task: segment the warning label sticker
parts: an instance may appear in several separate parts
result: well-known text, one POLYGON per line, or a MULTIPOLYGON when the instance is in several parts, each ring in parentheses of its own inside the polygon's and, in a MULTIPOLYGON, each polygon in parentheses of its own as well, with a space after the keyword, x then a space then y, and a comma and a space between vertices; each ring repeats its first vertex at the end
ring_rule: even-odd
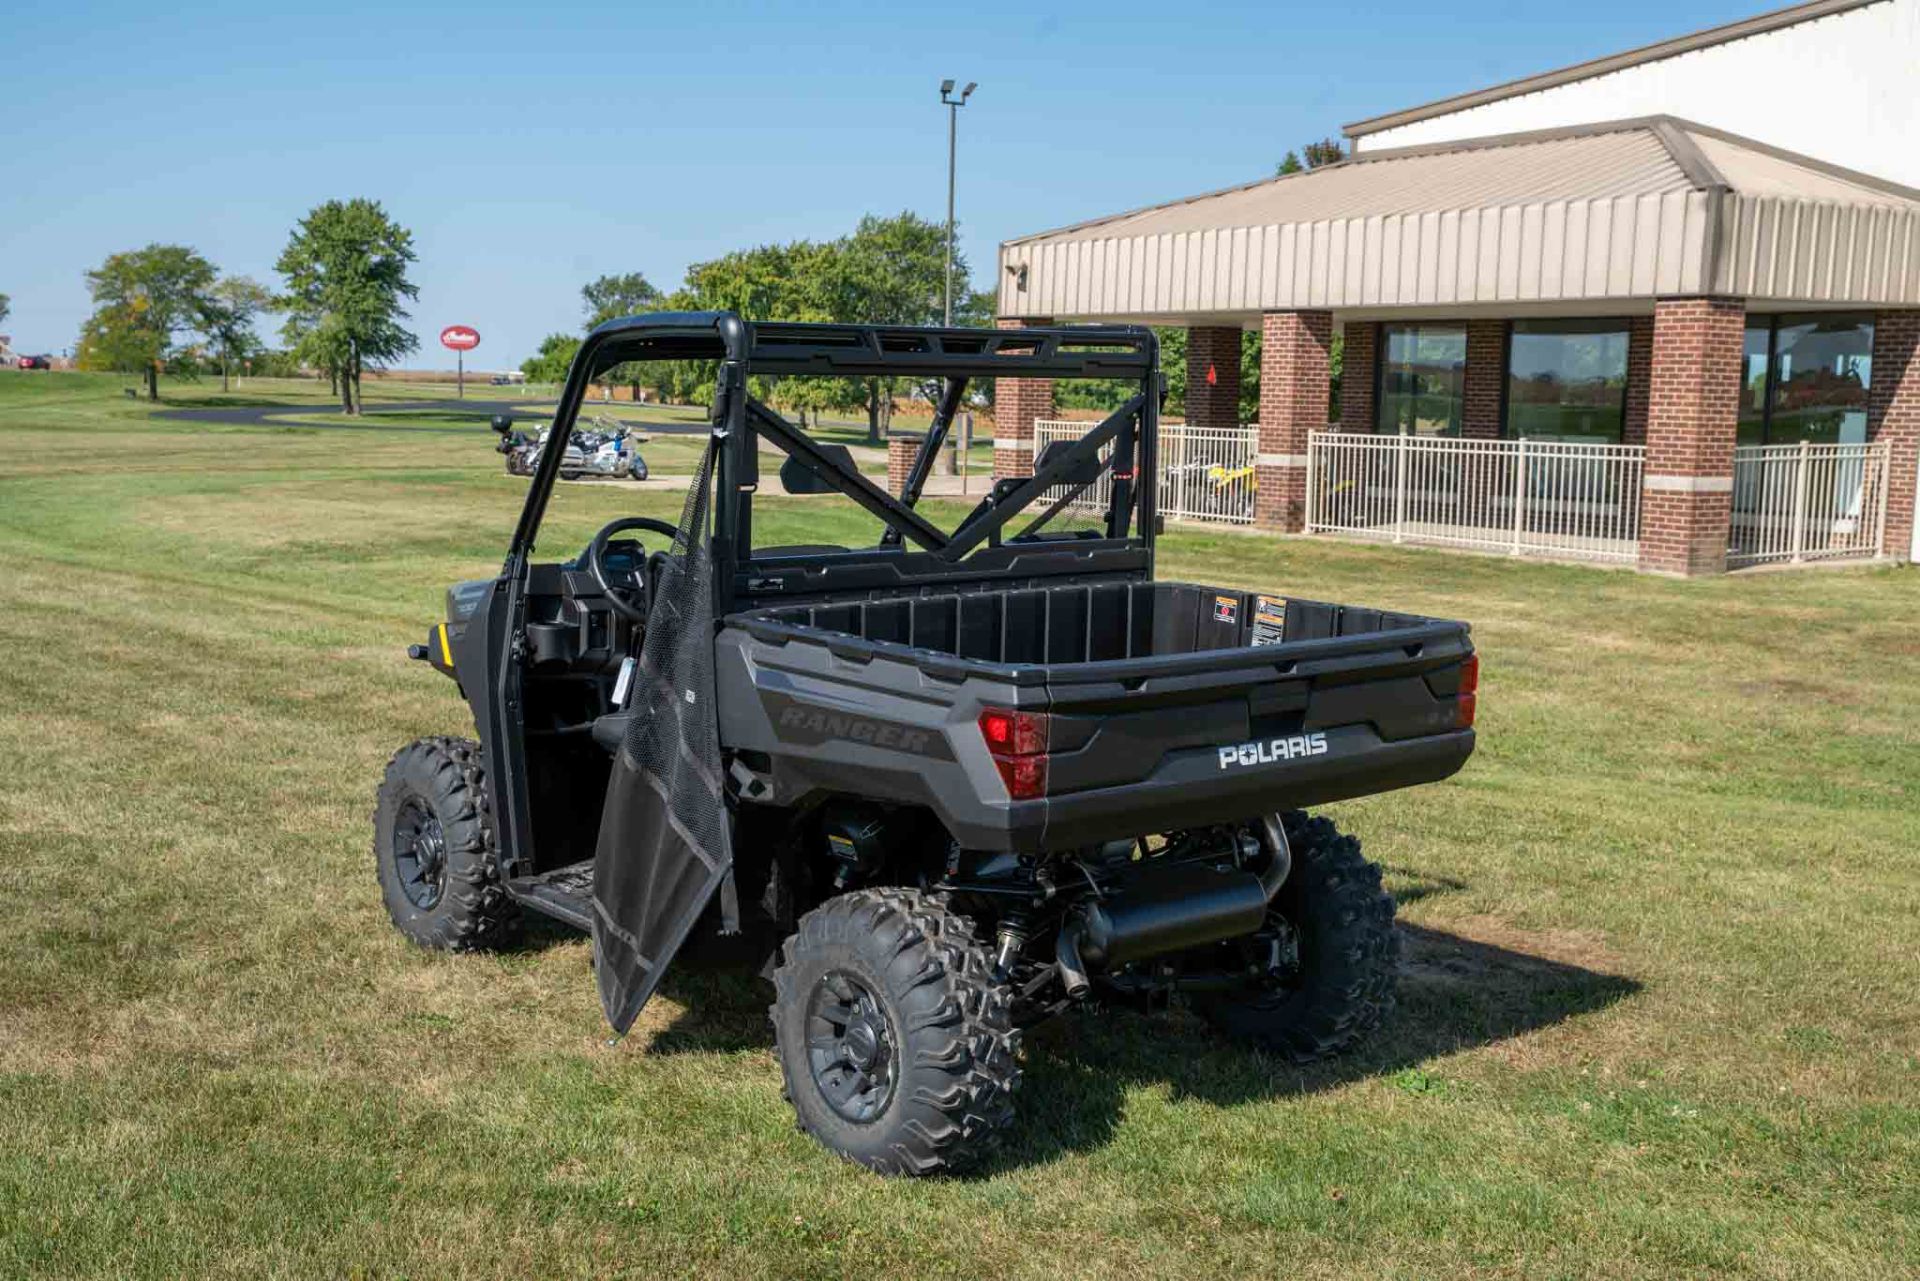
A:
POLYGON ((1285 598, 1263 595, 1256 595, 1251 644, 1257 646, 1280 643, 1284 638, 1285 598))
POLYGON ((1238 597, 1217 595, 1214 602, 1213 617, 1215 622, 1230 624, 1237 622, 1239 606, 1238 597))

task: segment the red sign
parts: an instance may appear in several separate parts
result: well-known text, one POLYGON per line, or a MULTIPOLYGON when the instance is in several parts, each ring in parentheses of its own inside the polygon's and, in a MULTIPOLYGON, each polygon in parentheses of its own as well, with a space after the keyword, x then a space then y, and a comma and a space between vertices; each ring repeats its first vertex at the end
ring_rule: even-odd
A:
POLYGON ((481 337, 478 331, 469 326, 461 325, 452 325, 442 330, 440 340, 446 348, 462 352, 474 349, 480 344, 481 337))
POLYGON ((1209 364, 1206 375, 1206 380, 1209 386, 1217 385, 1217 372, 1214 364, 1209 364))

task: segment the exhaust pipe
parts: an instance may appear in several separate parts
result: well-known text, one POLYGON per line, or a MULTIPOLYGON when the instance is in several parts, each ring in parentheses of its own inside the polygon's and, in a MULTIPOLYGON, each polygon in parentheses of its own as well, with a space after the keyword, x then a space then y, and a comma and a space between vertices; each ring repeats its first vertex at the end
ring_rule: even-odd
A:
POLYGON ((1258 875, 1269 904, 1290 876, 1292 865, 1291 852, 1283 824, 1278 814, 1267 814, 1261 820, 1261 842, 1268 855, 1268 862, 1258 875))
POLYGON ((1080 949, 1081 939, 1085 931, 1085 923, 1079 914, 1075 913, 1065 923, 1060 931, 1056 947, 1057 966, 1067 997, 1077 1000, 1083 998, 1091 988, 1091 981, 1082 958, 1080 949))
POLYGON ((1083 997, 1091 986, 1090 970, 1102 970, 1255 933, 1264 922, 1269 904, 1290 875, 1292 860, 1284 829, 1277 814, 1262 818, 1260 842, 1268 856, 1260 872, 1222 871, 1195 863, 1145 872, 1112 898, 1079 905, 1062 925, 1055 948, 1058 970, 1069 997, 1083 997))

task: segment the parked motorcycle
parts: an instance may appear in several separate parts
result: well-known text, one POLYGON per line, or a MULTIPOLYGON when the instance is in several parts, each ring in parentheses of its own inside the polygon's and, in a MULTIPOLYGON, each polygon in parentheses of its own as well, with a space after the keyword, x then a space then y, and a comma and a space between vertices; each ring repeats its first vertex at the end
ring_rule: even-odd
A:
POLYGON ((537 439, 523 432, 513 430, 513 419, 507 415, 496 415, 490 424, 501 438, 495 449, 505 457, 507 474, 528 477, 532 475, 545 439, 544 433, 537 439))
MULTIPOLYGON (((626 425, 610 419, 595 417, 593 430, 576 430, 568 442, 560 464, 560 478, 571 480, 590 476, 643 481, 648 478, 648 467, 636 448, 639 439, 626 425)), ((512 429, 511 417, 498 414, 491 423, 502 439, 495 449, 505 456, 508 474, 531 477, 546 446, 549 431, 543 428, 536 438, 512 429)))

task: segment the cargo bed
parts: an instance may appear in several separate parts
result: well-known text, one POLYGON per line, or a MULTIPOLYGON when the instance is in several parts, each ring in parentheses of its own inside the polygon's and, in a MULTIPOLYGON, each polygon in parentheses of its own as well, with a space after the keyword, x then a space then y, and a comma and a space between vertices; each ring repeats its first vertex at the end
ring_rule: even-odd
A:
POLYGON ((1138 581, 1081 583, 822 602, 749 611, 729 617, 721 642, 723 677, 722 719, 727 742, 769 754, 780 803, 802 803, 809 794, 860 787, 935 808, 962 844, 984 848, 1053 849, 1296 808, 1446 777, 1471 754, 1473 731, 1461 727, 1458 693, 1471 639, 1464 623, 1194 584, 1138 581), (1001 784, 975 725, 989 706, 1045 713, 1051 726, 1046 796, 1015 801, 1001 784), (751 686, 758 703, 731 696, 751 686))

